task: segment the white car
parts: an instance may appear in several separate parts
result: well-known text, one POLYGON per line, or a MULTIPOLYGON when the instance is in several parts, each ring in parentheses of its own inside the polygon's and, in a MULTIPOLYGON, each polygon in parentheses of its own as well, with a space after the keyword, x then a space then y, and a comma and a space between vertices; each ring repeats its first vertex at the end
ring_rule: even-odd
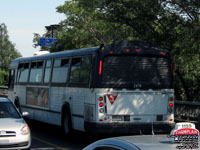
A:
POLYGON ((15 106, 12 101, 6 98, 0 98, 0 149, 4 150, 11 149, 30 149, 31 141, 31 137, 30 130, 27 124, 24 120, 22 116, 25 116, 29 114, 25 112, 21 115, 15 106))

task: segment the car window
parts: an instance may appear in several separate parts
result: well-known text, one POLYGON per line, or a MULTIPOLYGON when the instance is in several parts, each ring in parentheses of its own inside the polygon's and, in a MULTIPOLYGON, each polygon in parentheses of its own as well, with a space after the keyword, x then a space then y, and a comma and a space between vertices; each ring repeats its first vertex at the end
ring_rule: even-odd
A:
POLYGON ((21 117, 14 106, 11 102, 0 102, 0 118, 14 118, 18 119, 21 118, 21 117))

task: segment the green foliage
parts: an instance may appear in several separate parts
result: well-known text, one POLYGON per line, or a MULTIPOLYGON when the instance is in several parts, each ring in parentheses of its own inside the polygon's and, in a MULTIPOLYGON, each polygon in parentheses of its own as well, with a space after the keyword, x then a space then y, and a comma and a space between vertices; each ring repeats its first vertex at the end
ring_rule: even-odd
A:
MULTIPOLYGON (((111 43, 114 41, 123 40, 140 40, 153 42, 163 48, 170 50, 172 53, 173 57, 175 80, 175 94, 177 99, 196 101, 200 101, 200 55, 200 19, 199 15, 200 11, 200 5, 199 0, 141 0, 74 0, 72 1, 66 1, 65 4, 57 7, 57 11, 66 15, 66 19, 60 22, 61 27, 56 35, 57 41, 50 49, 51 52, 72 49, 94 46, 100 45, 102 43, 106 44, 111 43)), ((48 36, 48 31, 47 34, 43 36, 48 36)))
POLYGON ((195 101, 199 101, 200 93, 200 44, 199 46, 200 41, 200 37, 196 36, 195 34, 200 32, 192 23, 190 28, 183 28, 180 32, 179 30, 179 35, 180 35, 175 44, 173 51, 174 55, 174 59, 176 66, 176 70, 175 70, 177 77, 177 81, 175 80, 177 84, 181 81, 182 86, 180 85, 178 89, 184 92, 178 92, 182 94, 181 95, 182 99, 187 99, 195 101))
POLYGON ((132 29, 126 25, 122 25, 118 23, 107 21, 103 18, 107 17, 101 12, 97 10, 93 9, 86 9, 82 7, 75 2, 67 2, 63 5, 56 8, 59 13, 63 13, 66 15, 67 19, 62 22, 61 23, 62 27, 61 31, 57 37, 58 42, 56 42, 60 44, 55 44, 51 49, 51 51, 57 51, 69 49, 83 48, 88 47, 100 45, 102 43, 106 43, 104 44, 110 43, 114 41, 120 40, 127 39, 132 37, 132 29))
POLYGON ((9 72, 8 74, 8 71, 2 70, 0 70, 0 84, 1 86, 5 86, 4 79, 5 76, 8 76, 9 72))
POLYGON ((15 49, 15 45, 9 40, 8 32, 5 24, 3 23, 1 24, 0 25, 0 85, 4 85, 4 75, 8 75, 8 71, 9 67, 11 61, 16 58, 21 56, 19 52, 15 49))
POLYGON ((93 3, 89 3, 89 0, 77 0, 80 6, 86 9, 93 8, 105 14, 105 20, 123 25, 126 25, 132 28, 133 35, 133 39, 136 39, 154 42, 158 45, 164 48, 168 49, 172 52, 175 69, 175 92, 177 99, 181 99, 193 101, 198 101, 200 96, 200 43, 200 19, 199 21, 200 4, 198 0, 187 1, 173 0, 159 0, 161 1, 153 0, 142 0, 144 1, 136 0, 120 0, 116 1, 112 0, 93 0, 93 3))
POLYGON ((8 71, 9 67, 11 61, 16 58, 21 56, 19 52, 15 49, 15 45, 9 40, 8 32, 5 24, 1 23, 3 24, 0 24, 0 68, 5 70, 8 71))

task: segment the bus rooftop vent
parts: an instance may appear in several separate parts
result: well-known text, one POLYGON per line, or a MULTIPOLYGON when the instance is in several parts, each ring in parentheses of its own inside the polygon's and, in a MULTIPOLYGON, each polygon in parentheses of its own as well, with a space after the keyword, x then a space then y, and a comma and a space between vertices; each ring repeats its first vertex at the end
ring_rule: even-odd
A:
POLYGON ((47 54, 50 52, 48 51, 36 51, 35 53, 34 51, 34 56, 42 55, 47 54))

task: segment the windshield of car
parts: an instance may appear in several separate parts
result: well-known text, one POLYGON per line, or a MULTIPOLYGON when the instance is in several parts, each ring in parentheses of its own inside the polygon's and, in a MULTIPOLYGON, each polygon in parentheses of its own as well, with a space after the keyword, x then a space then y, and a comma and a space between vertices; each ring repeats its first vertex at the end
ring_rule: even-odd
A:
POLYGON ((21 117, 14 106, 11 102, 0 102, 0 118, 14 118, 18 119, 21 118, 21 117))

